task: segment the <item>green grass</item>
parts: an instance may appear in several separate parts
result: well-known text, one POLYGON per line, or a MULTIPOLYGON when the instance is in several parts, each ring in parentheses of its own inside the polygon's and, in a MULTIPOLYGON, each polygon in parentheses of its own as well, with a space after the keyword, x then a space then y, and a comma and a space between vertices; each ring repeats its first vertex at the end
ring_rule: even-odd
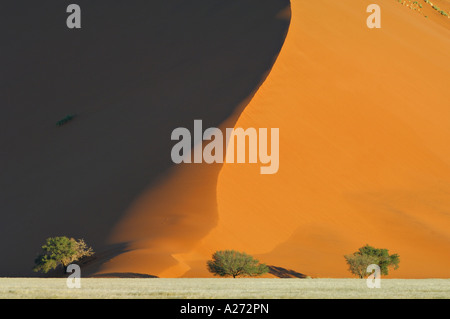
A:
POLYGON ((335 299, 344 298, 428 298, 443 298, 450 299, 450 279, 382 279, 380 288, 368 289, 365 280, 355 279, 101 279, 87 278, 81 280, 82 287, 78 289, 68 289, 66 285, 66 279, 9 278, 0 278, 0 298, 34 298, 50 298, 88 299, 131 298, 135 299, 142 298, 179 298, 192 299, 196 298, 205 299, 215 298, 234 299, 259 298, 272 299, 331 298, 335 299))

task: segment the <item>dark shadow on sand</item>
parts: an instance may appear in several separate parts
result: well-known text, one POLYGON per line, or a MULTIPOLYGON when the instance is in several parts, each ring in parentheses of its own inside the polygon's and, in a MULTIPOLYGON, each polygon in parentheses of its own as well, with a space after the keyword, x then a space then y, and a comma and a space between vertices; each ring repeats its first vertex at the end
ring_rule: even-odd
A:
POLYGON ((279 278, 307 278, 307 275, 297 272, 293 270, 275 266, 268 266, 269 268, 269 273, 279 278))
POLYGON ((255 91, 272 66, 283 44, 290 20, 279 18, 279 13, 289 7, 289 0, 135 0, 131 1, 77 0, 82 10, 82 27, 79 31, 66 28, 66 8, 72 1, 32 0, 2 2, 0 13, 0 166, 2 170, 0 180, 0 276, 30 276, 34 260, 46 238, 52 236, 66 236, 83 239, 100 252, 106 250, 106 238, 135 198, 173 165, 170 156, 173 144, 170 138, 172 130, 178 127, 192 128, 194 119, 202 119, 205 127, 217 127, 234 113, 236 108, 255 91), (76 119, 58 127, 56 122, 69 114, 77 114, 76 119))

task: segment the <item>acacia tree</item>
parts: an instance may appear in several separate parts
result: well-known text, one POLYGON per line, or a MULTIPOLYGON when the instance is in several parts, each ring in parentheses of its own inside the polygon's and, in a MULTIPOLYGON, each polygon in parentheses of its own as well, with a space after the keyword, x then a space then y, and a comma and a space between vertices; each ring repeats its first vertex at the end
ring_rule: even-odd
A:
POLYGON ((349 266, 349 271, 360 278, 364 278, 367 273, 366 271, 368 266, 371 264, 375 264, 379 266, 382 275, 388 275, 389 267, 393 267, 394 270, 399 268, 399 264, 400 260, 398 254, 389 255, 388 249, 381 249, 375 248, 366 244, 366 245, 358 249, 358 251, 352 254, 346 255, 344 256, 349 266))
POLYGON ((35 265, 32 271, 46 273, 52 269, 54 269, 61 265, 63 266, 65 271, 68 265, 75 261, 79 260, 84 257, 92 256, 94 253, 92 248, 87 246, 83 239, 76 240, 73 238, 63 236, 59 237, 55 237, 47 238, 46 242, 42 247, 43 251, 35 260, 35 265))
POLYGON ((269 268, 264 264, 260 264, 258 260, 249 255, 244 252, 243 253, 232 250, 226 250, 224 251, 219 251, 215 252, 212 256, 212 260, 207 261, 207 266, 208 270, 216 276, 226 277, 231 276, 235 278, 239 276, 247 276, 251 277, 263 275, 269 271, 269 268))

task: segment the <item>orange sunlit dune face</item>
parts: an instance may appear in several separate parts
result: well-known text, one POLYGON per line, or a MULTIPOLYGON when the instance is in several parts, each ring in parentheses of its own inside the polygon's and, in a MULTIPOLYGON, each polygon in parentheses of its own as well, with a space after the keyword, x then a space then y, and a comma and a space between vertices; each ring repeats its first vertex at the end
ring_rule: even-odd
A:
POLYGON ((171 176, 141 196, 116 229, 111 241, 130 241, 132 250, 104 264, 103 272, 131 271, 134 258, 139 258, 146 249, 150 251, 147 266, 139 270, 163 277, 209 277, 205 264, 215 250, 236 249, 255 255, 263 262, 317 277, 349 277, 343 256, 366 244, 387 248, 401 257, 400 268, 390 276, 401 278, 450 277, 450 147, 450 113, 448 91, 450 47, 449 24, 427 8, 430 18, 394 1, 386 0, 378 1, 382 9, 382 28, 367 29, 365 10, 371 1, 292 1, 291 5, 291 24, 283 47, 269 75, 233 125, 240 128, 279 127, 279 171, 272 175, 260 175, 258 165, 227 163, 220 165, 185 165, 175 168, 171 176), (158 212, 164 212, 167 219, 161 225, 167 232, 155 237, 150 234, 158 231, 158 212))

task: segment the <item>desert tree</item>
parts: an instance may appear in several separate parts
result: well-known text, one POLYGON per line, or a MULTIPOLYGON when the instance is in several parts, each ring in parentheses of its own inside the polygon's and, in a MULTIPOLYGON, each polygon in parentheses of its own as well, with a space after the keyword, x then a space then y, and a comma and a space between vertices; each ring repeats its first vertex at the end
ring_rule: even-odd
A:
POLYGON ((211 260, 207 261, 207 267, 210 272, 216 276, 227 277, 231 276, 234 278, 241 276, 246 276, 251 277, 263 275, 269 271, 269 268, 264 264, 260 264, 258 260, 249 255, 244 252, 240 252, 233 250, 226 250, 222 251, 216 251, 212 256, 211 260))
POLYGON ((368 266, 372 264, 375 264, 379 266, 382 275, 388 275, 390 266, 394 268, 394 270, 399 268, 400 259, 398 254, 390 255, 388 249, 383 249, 375 248, 366 244, 366 245, 358 249, 355 253, 346 255, 344 257, 349 267, 349 271, 360 278, 364 278, 367 273, 366 271, 368 266))
POLYGON ((64 266, 64 272, 68 265, 85 257, 92 256, 94 253, 92 248, 87 246, 87 245, 83 239, 75 240, 74 238, 70 238, 63 236, 58 237, 53 237, 47 238, 45 243, 42 247, 42 252, 35 260, 35 265, 32 271, 46 273, 51 270, 56 268, 60 265, 64 266))

